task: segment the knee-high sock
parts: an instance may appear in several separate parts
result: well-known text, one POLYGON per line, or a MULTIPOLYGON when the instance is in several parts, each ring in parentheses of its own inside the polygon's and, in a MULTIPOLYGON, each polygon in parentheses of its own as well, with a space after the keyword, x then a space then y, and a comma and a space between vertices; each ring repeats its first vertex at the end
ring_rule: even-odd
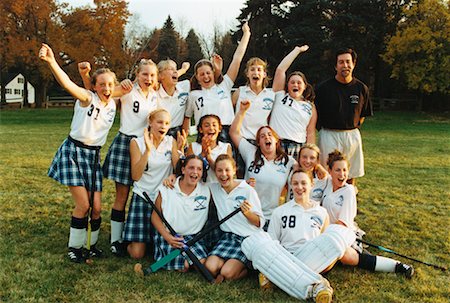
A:
POLYGON ((118 242, 122 242, 123 238, 122 237, 124 227, 125 215, 125 210, 121 211, 113 209, 112 208, 111 215, 111 243, 118 242))
POLYGON ((77 248, 81 248, 85 242, 86 240, 86 234, 87 222, 88 224, 87 218, 80 218, 72 217, 71 220, 70 234, 69 237, 68 247, 77 248))

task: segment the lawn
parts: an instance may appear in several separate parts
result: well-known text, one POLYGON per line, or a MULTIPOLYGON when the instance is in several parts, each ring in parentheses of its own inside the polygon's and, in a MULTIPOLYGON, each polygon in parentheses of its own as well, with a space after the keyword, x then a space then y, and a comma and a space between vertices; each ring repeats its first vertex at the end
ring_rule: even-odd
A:
MULTIPOLYGON (((47 169, 57 148, 69 132, 72 111, 67 109, 0 111, 0 286, 0 302, 226 302, 294 302, 295 300, 279 290, 260 292, 255 274, 240 281, 208 286, 199 274, 159 272, 143 278, 137 277, 133 271, 134 260, 127 258, 117 258, 108 253, 106 258, 96 260, 92 266, 73 264, 66 259, 66 251, 71 211, 73 204, 68 189, 46 176, 47 169)), ((450 115, 433 115, 399 112, 379 113, 365 121, 362 131, 366 163, 366 176, 359 180, 358 213, 357 222, 367 233, 367 240, 421 260, 446 266, 450 265, 450 239, 448 229, 450 218, 450 115)), ((335 290, 335 302, 449 302, 449 274, 414 262, 416 274, 412 280, 407 280, 394 274, 372 273, 360 269, 337 266, 327 276, 335 290)), ((105 249, 109 248, 109 215, 114 196, 114 183, 104 180, 102 223, 99 246, 105 249)), ((118 127, 117 121, 102 152, 103 158, 118 127)), ((142 261, 145 267, 152 261, 148 258, 142 261)))

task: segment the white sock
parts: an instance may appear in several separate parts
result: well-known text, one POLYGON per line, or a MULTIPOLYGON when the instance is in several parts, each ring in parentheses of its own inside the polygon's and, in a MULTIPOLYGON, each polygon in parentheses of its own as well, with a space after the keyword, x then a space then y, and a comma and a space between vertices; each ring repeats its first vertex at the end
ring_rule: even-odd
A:
MULTIPOLYGON (((97 243, 99 236, 99 231, 101 230, 97 230, 95 231, 91 231, 91 244, 90 242, 91 247, 97 243)), ((84 247, 87 248, 87 238, 86 236, 86 241, 84 243, 84 247)))
POLYGON ((86 241, 86 229, 80 229, 71 227, 70 230, 69 240, 68 247, 77 248, 77 249, 81 248, 86 241))
POLYGON ((111 243, 118 242, 116 241, 121 242, 123 241, 122 235, 124 227, 124 222, 120 222, 111 220, 111 243))
POLYGON ((389 258, 378 256, 376 256, 376 260, 375 271, 384 272, 395 272, 395 268, 398 261, 389 258))

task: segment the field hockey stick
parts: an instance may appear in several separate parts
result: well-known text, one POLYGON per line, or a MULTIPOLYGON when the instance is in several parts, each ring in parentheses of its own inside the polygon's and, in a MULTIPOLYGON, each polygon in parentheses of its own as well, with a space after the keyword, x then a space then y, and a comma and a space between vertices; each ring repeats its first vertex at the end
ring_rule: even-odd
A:
POLYGON ((385 252, 391 253, 393 254, 404 258, 410 260, 429 266, 436 268, 434 269, 439 269, 443 271, 445 271, 448 269, 445 267, 429 263, 410 257, 396 252, 388 248, 365 241, 364 240, 356 239, 358 241, 369 246, 373 247, 385 252))
POLYGON ((92 232, 92 228, 91 224, 93 208, 94 198, 95 189, 96 175, 97 164, 99 155, 99 151, 100 150, 96 149, 94 159, 93 172, 91 181, 92 181, 91 187, 89 193, 89 200, 88 221, 87 235, 86 248, 87 250, 85 260, 86 258, 86 263, 92 263, 92 260, 90 258, 91 240, 92 232))
POLYGON ((219 221, 211 225, 204 230, 199 233, 186 243, 183 249, 177 249, 173 251, 154 263, 150 266, 144 270, 144 276, 155 272, 161 268, 174 259, 184 251, 188 250, 190 246, 191 246, 197 242, 208 234, 213 230, 217 228, 222 224, 241 211, 241 208, 238 208, 219 221))
MULTIPOLYGON (((189 249, 188 248, 185 252, 189 258, 198 269, 208 282, 212 283, 214 280, 213 276, 211 274, 206 268, 198 259, 193 252, 189 249)), ((171 236, 177 237, 177 234, 167 221, 161 212, 155 205, 151 200, 146 192, 143 192, 143 194, 148 203, 151 205, 152 209, 156 212, 158 216, 166 226, 171 234, 173 235, 171 236)))

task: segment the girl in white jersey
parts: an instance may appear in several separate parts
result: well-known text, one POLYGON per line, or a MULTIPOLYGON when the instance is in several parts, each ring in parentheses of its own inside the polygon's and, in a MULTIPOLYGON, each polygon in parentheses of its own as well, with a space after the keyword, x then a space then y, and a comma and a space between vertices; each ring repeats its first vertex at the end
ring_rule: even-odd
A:
POLYGON ((124 240, 130 242, 127 248, 128 252, 132 258, 142 258, 145 253, 146 243, 151 242, 151 236, 152 230, 150 221, 151 213, 151 206, 145 201, 143 193, 146 192, 152 201, 155 201, 158 193, 158 188, 162 181, 172 173, 173 169, 179 158, 178 147, 174 138, 166 135, 170 125, 170 115, 165 109, 157 109, 150 114, 149 119, 150 132, 146 127, 142 137, 132 139, 130 143, 131 169, 132 177, 135 181, 133 185, 133 195, 129 210, 124 232, 124 240))
POLYGON ((286 82, 286 72, 294 60, 300 53, 304 52, 308 49, 307 45, 295 47, 281 62, 276 69, 273 85, 273 90, 275 93, 275 100, 270 119, 270 126, 281 136, 283 147, 287 153, 295 158, 297 158, 300 147, 305 143, 315 143, 315 130, 317 118, 316 108, 310 100, 305 100, 303 94, 308 84, 305 75, 300 72, 294 72, 289 75, 286 82))
POLYGON ((247 23, 242 26, 243 34, 242 38, 235 52, 231 63, 223 80, 220 84, 215 84, 213 65, 209 60, 201 60, 196 63, 194 67, 194 75, 191 79, 191 91, 186 112, 186 118, 189 119, 193 116, 197 127, 201 117, 207 114, 217 114, 220 118, 223 125, 223 129, 220 138, 221 141, 230 143, 231 141, 228 135, 228 131, 234 116, 234 111, 231 96, 231 90, 238 74, 240 65, 248 44, 250 37, 250 29, 247 23))
POLYGON ((108 69, 101 69, 94 73, 92 80, 93 92, 76 85, 60 67, 56 61, 52 49, 47 45, 43 43, 39 53, 39 58, 47 63, 58 82, 64 88, 76 99, 70 133, 68 138, 64 141, 58 150, 48 171, 48 176, 63 184, 68 186, 75 204, 72 215, 68 247, 69 247, 68 257, 72 262, 80 263, 84 261, 82 249, 87 239, 86 229, 88 225, 88 214, 90 202, 90 192, 95 190, 91 220, 91 242, 90 252, 91 256, 98 256, 102 253, 95 245, 98 239, 101 220, 101 207, 102 173, 100 167, 99 149, 106 141, 108 132, 112 125, 114 120, 116 109, 115 103, 111 96, 114 90, 116 79, 115 74, 108 69), (92 184, 94 178, 96 184, 92 184))
POLYGON ((256 183, 255 188, 261 200, 262 208, 266 221, 264 228, 266 231, 273 211, 279 204, 280 196, 284 196, 286 192, 282 193, 285 190, 289 175, 294 164, 295 160, 282 149, 280 140, 276 132, 269 126, 263 126, 258 129, 256 136, 256 146, 250 143, 242 136, 240 131, 243 119, 247 111, 251 106, 249 100, 243 100, 240 105, 240 110, 237 114, 230 129, 230 135, 234 144, 238 147, 239 151, 243 158, 246 165, 245 174, 245 179, 255 179, 256 183))
MULTIPOLYGON (((346 183, 348 176, 348 162, 344 155, 336 150, 329 154, 327 163, 331 181, 331 186, 327 187, 323 193, 322 204, 329 214, 331 224, 340 224, 352 229, 356 230, 354 219, 357 213, 357 207, 356 196, 354 186, 346 183)), ((358 252, 352 247, 348 247, 344 255, 340 261, 344 264, 353 266, 357 266, 372 271, 395 272, 403 275, 408 278, 412 277, 414 273, 414 268, 410 265, 404 264, 396 260, 384 257, 371 255, 365 252, 358 252)))
POLYGON ((204 161, 207 174, 206 182, 217 182, 217 179, 214 173, 215 161, 220 154, 227 154, 232 157, 232 151, 231 144, 218 141, 218 137, 222 129, 222 125, 219 117, 215 115, 210 114, 202 117, 197 127, 198 131, 198 134, 196 142, 192 142, 189 147, 187 153, 188 155, 193 154, 201 156, 204 161))
POLYGON ((220 220, 240 206, 242 212, 236 215, 220 226, 220 229, 224 232, 219 241, 209 254, 205 264, 206 268, 216 277, 216 282, 220 282, 224 280, 233 280, 241 278, 247 274, 246 264, 248 261, 241 249, 241 244, 244 238, 255 232, 260 231, 264 224, 264 220, 259 199, 255 190, 244 181, 235 180, 236 166, 234 159, 228 155, 224 154, 216 158, 215 167, 215 172, 219 183, 210 183, 209 185, 214 202, 217 209, 218 218, 220 220))
MULTIPOLYGON (((176 249, 182 249, 185 242, 191 240, 195 235, 201 231, 207 221, 210 198, 210 192, 208 186, 200 182, 203 174, 203 161, 201 157, 194 155, 190 155, 185 158, 180 158, 177 168, 177 177, 173 190, 162 185, 159 188, 159 193, 156 200, 155 205, 163 214, 165 218, 173 229, 177 232, 178 237, 172 236, 156 212, 152 213, 152 223, 157 231, 154 236, 154 241, 155 261, 159 260, 176 249)), ((169 270, 188 271, 190 260, 183 255, 180 255, 164 266, 169 270)), ((201 239, 189 248, 203 264, 206 259, 207 252, 203 241, 201 239)))

